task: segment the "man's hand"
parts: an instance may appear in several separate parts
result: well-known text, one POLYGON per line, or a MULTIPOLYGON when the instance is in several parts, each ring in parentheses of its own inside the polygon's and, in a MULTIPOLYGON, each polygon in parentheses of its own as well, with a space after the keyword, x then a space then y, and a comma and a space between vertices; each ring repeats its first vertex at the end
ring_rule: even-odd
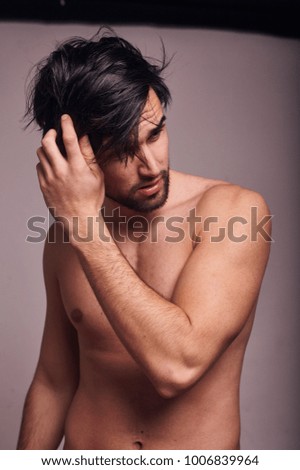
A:
POLYGON ((79 217, 85 224, 88 216, 98 216, 99 212, 103 203, 105 191, 104 188, 104 178, 103 173, 96 161, 87 135, 78 140, 71 117, 67 115, 62 115, 61 121, 63 140, 67 156, 67 161, 62 155, 56 143, 56 131, 52 128, 46 133, 41 142, 42 146, 37 150, 37 154, 40 161, 37 165, 37 172, 40 185, 46 204, 52 212, 56 219, 63 222, 65 231, 72 233, 74 222, 79 217))

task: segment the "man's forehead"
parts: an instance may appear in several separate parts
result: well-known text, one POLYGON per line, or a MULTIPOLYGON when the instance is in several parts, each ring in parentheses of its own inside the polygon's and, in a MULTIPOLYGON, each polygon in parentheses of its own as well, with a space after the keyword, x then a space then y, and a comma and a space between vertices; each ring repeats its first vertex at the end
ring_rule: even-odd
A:
POLYGON ((159 99, 153 89, 150 89, 145 106, 141 115, 140 122, 140 129, 152 124, 158 125, 163 115, 163 111, 162 106, 159 99))

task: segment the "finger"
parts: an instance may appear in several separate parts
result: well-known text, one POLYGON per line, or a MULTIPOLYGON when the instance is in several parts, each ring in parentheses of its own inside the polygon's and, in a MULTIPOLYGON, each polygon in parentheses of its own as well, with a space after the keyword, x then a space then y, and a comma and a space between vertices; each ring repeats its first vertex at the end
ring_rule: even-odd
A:
POLYGON ((59 149, 56 142, 57 133, 54 129, 50 129, 43 137, 41 142, 41 146, 50 165, 53 171, 56 172, 61 168, 66 166, 66 161, 59 149))
POLYGON ((89 137, 86 134, 79 139, 79 145, 83 156, 87 165, 92 169, 97 171, 97 170, 101 168, 99 166, 92 147, 90 143, 89 137))
POLYGON ((66 150, 67 156, 69 163, 74 164, 78 163, 81 164, 85 161, 81 151, 79 144, 77 135, 74 127, 73 122, 70 116, 64 113, 61 118, 62 134, 64 145, 66 150))
POLYGON ((42 147, 39 147, 36 153, 39 159, 43 173, 45 178, 48 178, 53 175, 53 171, 50 164, 45 152, 44 151, 42 147))
POLYGON ((91 145, 90 142, 88 135, 83 135, 79 140, 79 146, 82 154, 87 162, 91 163, 95 163, 96 162, 95 157, 95 155, 91 145))
POLYGON ((102 179, 103 177, 103 172, 97 160, 90 142, 88 135, 83 135, 79 140, 79 144, 81 151, 86 163, 89 167, 92 172, 96 175, 101 175, 102 179))

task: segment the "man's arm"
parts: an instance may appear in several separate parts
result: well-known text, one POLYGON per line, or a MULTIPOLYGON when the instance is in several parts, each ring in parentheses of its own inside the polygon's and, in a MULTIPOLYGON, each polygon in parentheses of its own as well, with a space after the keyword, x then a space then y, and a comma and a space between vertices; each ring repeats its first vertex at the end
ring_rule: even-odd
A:
MULTIPOLYGON (((47 308, 45 324, 39 360, 36 371, 25 401, 21 427, 17 446, 18 450, 41 449, 45 450, 57 448, 63 436, 64 422, 69 405, 77 386, 78 376, 78 360, 77 337, 76 333, 66 316, 60 295, 58 283, 55 271, 55 264, 57 260, 57 247, 52 243, 46 243, 44 253, 44 274, 47 298, 47 308)), ((52 225, 50 232, 54 231, 52 225)))
MULTIPOLYGON (((201 233, 203 239, 188 260, 179 278, 171 301, 164 299, 142 281, 123 256, 112 239, 108 242, 96 236, 91 242, 79 242, 74 239, 72 216, 77 216, 79 234, 85 235, 88 217, 93 216, 93 234, 98 234, 97 210, 103 201, 104 188, 102 171, 93 161, 93 153, 86 138, 78 142, 71 119, 65 116, 62 120, 63 137, 67 155, 66 161, 60 153, 55 142, 56 134, 54 130, 50 130, 43 139, 41 148, 38 152, 40 163, 37 168, 41 187, 48 207, 55 207, 58 218, 64 219, 65 227, 83 268, 100 304, 117 335, 163 397, 170 397, 195 384, 237 336, 245 324, 257 299, 269 253, 270 243, 259 235, 256 242, 252 240, 251 207, 258 207, 258 221, 269 213, 267 206, 259 194, 231 185, 225 185, 208 190, 196 210, 203 220, 214 215, 218 221, 201 233), (213 243, 211 237, 216 236, 223 227, 228 227, 230 219, 237 216, 246 219, 248 224, 237 224, 235 236, 245 235, 247 239, 239 244, 227 235, 217 243, 213 243)), ((111 237, 100 215, 98 221, 103 223, 106 237, 111 237)), ((266 229, 270 231, 270 221, 266 229)))
MULTIPOLYGON (((102 241, 98 238, 88 243, 72 242, 88 279, 106 315, 115 331, 127 349, 144 370, 160 394, 165 397, 171 397, 191 386, 200 378, 239 334, 247 321, 258 296, 269 253, 270 243, 259 234, 256 241, 250 239, 255 235, 251 226, 251 207, 257 207, 258 222, 268 214, 268 209, 263 199, 259 194, 234 186, 223 186, 210 189, 196 209, 203 221, 213 214, 219 221, 212 223, 209 230, 200 232, 202 240, 188 260, 177 282, 171 301, 166 300, 143 282, 130 266, 113 241, 102 241), (236 216, 247 220, 247 226, 240 223, 235 223, 233 237, 228 232, 229 219, 236 216), (224 226, 227 231, 223 240, 220 235, 224 226), (236 242, 241 237, 247 237, 244 241, 236 242), (213 241, 219 237, 221 241, 213 241)), ((265 230, 270 234, 270 221, 265 230)))

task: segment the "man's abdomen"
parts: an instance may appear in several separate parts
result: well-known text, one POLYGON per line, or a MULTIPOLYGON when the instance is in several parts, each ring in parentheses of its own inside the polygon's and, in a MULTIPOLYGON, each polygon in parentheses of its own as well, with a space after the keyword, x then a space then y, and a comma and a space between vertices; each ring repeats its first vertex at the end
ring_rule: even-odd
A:
POLYGON ((82 367, 83 373, 79 387, 71 405, 66 422, 65 431, 65 449, 213 449, 235 449, 239 447, 240 425, 238 403, 238 380, 232 380, 232 368, 229 378, 224 374, 218 364, 208 372, 204 378, 187 391, 172 399, 164 399, 158 394, 149 380, 130 357, 121 357, 117 354, 96 355, 93 359, 83 360, 82 367))

